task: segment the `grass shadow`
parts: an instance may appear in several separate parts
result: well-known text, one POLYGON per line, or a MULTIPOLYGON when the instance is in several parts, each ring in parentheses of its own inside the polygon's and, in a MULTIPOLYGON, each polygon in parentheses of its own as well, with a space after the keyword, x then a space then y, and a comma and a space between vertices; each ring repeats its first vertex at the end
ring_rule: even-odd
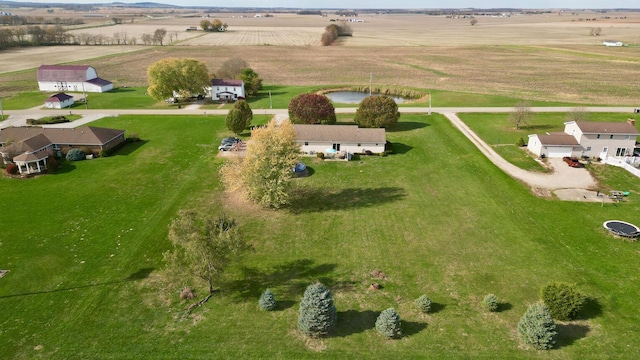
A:
POLYGON ((406 121, 408 122, 399 121, 393 126, 387 129, 386 128, 386 132, 398 132, 409 131, 418 129, 430 126, 430 124, 426 123, 418 122, 406 121))
POLYGON ((154 268, 143 268, 134 273, 133 273, 125 280, 130 281, 141 280, 146 278, 156 269, 154 268))
POLYGON ((281 300, 276 302, 276 311, 283 311, 288 309, 292 307, 296 304, 296 301, 290 300, 281 300))
POLYGON ((406 196, 406 192, 403 188, 395 187, 382 187, 380 188, 350 188, 337 190, 326 188, 297 188, 291 198, 289 209, 292 213, 308 213, 339 209, 343 210, 353 208, 369 207, 391 202, 403 200, 406 196))
POLYGON ((403 337, 409 337, 414 335, 417 334, 423 330, 427 328, 428 324, 427 323, 419 322, 415 322, 402 320, 401 323, 403 333, 403 337))
POLYGON ((513 308, 512 304, 511 304, 507 302, 503 303, 498 303, 498 306, 496 312, 501 313, 499 312, 504 312, 509 310, 513 308))
POLYGON ((391 155, 398 154, 404 154, 408 152, 413 149, 413 147, 405 144, 394 142, 396 143, 392 143, 392 146, 393 152, 389 154, 391 155))
POLYGON ((602 307, 600 303, 594 298, 587 298, 582 308, 577 315, 576 319, 589 319, 597 317, 602 314, 602 307))
POLYGON ((65 174, 70 172, 76 169, 76 166, 69 161, 64 160, 60 162, 60 167, 53 172, 49 173, 53 175, 65 174))
POLYGON ((577 340, 585 338, 590 330, 590 327, 586 325, 576 324, 568 323, 570 324, 557 324, 556 326, 557 334, 558 332, 556 347, 560 348, 571 345, 577 340))
POLYGON ((145 145, 148 141, 149 140, 141 140, 133 142, 128 142, 126 143, 114 152, 111 156, 127 156, 138 150, 141 147, 145 145))
POLYGON ((258 299, 264 289, 269 288, 275 293, 276 298, 289 298, 297 296, 301 296, 308 285, 318 280, 331 287, 333 281, 329 278, 323 278, 323 276, 332 272, 336 268, 336 264, 325 263, 323 264, 315 264, 313 260, 307 259, 299 259, 291 261, 266 269, 247 267, 240 268, 240 274, 235 280, 225 281, 224 288, 233 293, 239 298, 243 300, 254 299, 258 299))
POLYGON ((348 310, 344 311, 338 311, 338 322, 333 334, 333 336, 340 337, 344 337, 366 331, 375 328, 375 322, 380 313, 372 310, 359 311, 355 310, 348 310))
POLYGON ((545 124, 536 124, 532 125, 523 126, 520 128, 523 128, 530 131, 539 131, 552 129, 557 127, 557 126, 545 124))
POLYGON ((431 307, 431 311, 430 309, 429 313, 435 314, 440 312, 444 310, 446 306, 445 304, 438 303, 432 302, 431 307))

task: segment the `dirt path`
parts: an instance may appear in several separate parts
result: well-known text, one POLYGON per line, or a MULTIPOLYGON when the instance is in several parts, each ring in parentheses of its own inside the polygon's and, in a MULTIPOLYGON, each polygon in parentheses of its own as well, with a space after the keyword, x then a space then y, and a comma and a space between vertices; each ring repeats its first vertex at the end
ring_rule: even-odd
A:
MULTIPOLYGON (((562 200, 600 202, 604 199, 598 196, 597 187, 597 183, 588 170, 583 168, 572 168, 568 166, 560 159, 548 159, 548 163, 552 166, 553 173, 545 174, 527 171, 520 168, 506 161, 481 139, 454 113, 447 112, 443 114, 491 161, 503 171, 513 177, 527 184, 532 190, 535 193, 542 196, 550 196, 553 194, 562 200)), ((606 201, 610 201, 607 197, 606 201)))

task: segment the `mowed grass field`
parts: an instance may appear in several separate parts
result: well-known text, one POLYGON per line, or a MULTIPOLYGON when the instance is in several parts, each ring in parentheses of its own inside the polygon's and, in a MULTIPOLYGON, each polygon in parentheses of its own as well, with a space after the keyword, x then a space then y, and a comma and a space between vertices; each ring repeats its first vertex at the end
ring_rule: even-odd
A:
MULTIPOLYGON (((505 175, 480 154, 443 116, 405 115, 397 128, 387 134, 397 151, 388 157, 368 157, 348 163, 306 159, 312 176, 296 180, 296 195, 290 207, 276 211, 259 209, 223 192, 217 170, 223 161, 215 156, 219 138, 228 135, 222 117, 126 116, 100 120, 93 125, 126 129, 144 141, 129 145, 112 157, 66 164, 60 173, 24 180, 0 178, 0 200, 7 210, 0 219, 0 268, 11 270, 0 282, 0 351, 5 359, 41 359, 310 358, 438 358, 637 358, 640 340, 630 334, 637 333, 637 245, 607 235, 600 224, 608 218, 638 223, 640 185, 634 177, 616 168, 597 167, 601 180, 609 186, 633 192, 627 201, 618 205, 553 201, 534 197, 523 185, 505 175), (214 214, 223 210, 235 217, 254 249, 219 282, 220 289, 207 304, 183 318, 186 303, 177 298, 183 284, 163 281, 162 252, 169 248, 166 228, 178 210, 187 208, 214 214), (538 288, 552 280, 573 282, 591 299, 577 321, 559 324, 559 342, 555 350, 540 353, 520 344, 514 329, 528 305, 538 300, 538 288), (299 301, 306 285, 319 280, 332 288, 338 312, 338 327, 329 339, 305 340, 296 330, 299 301), (385 340, 373 329, 378 312, 393 306, 403 318, 404 338, 394 341, 385 340), (271 287, 280 303, 276 312, 262 312, 256 305, 260 292, 271 287), (414 309, 412 300, 425 293, 434 301, 434 312, 424 316, 414 309), (481 298, 489 292, 499 296, 502 311, 490 314, 481 309, 481 298), (381 270, 389 276, 382 281, 369 275, 372 270, 381 270), (373 281, 383 284, 380 291, 367 290, 373 281)), ((206 288, 199 285, 197 295, 202 297, 206 288)))

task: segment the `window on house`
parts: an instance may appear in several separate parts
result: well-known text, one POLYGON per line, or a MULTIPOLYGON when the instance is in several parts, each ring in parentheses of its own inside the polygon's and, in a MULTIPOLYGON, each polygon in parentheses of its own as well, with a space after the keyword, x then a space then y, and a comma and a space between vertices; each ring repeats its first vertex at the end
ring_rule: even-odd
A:
POLYGON ((304 145, 307 146, 310 144, 308 142, 304 142, 304 145))
POLYGON ((357 146, 360 147, 361 145, 361 143, 358 143, 357 146))
POLYGON ((601 138, 601 135, 599 134, 598 133, 596 138, 599 139, 601 138))
POLYGON ((609 139, 613 139, 614 137, 614 135, 610 135, 609 139))
POLYGON ((630 135, 626 135, 625 138, 625 140, 629 140, 630 139, 630 135))
POLYGON ((591 146, 588 146, 586 149, 586 151, 591 151, 591 146))

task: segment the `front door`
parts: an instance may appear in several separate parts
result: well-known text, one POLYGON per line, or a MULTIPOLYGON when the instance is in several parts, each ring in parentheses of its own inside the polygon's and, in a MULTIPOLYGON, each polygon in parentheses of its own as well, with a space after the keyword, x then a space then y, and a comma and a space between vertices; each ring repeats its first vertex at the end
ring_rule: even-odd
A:
POLYGON ((616 156, 619 157, 625 156, 626 152, 626 148, 617 148, 616 151, 616 156))

